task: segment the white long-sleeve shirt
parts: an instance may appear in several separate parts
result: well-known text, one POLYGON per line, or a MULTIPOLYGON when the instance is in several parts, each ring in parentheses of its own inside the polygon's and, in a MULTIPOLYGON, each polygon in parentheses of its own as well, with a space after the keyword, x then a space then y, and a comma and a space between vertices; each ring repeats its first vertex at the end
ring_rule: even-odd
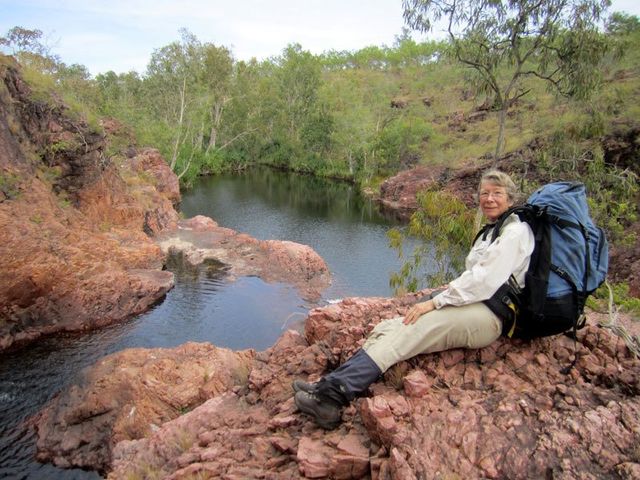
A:
POLYGON ((465 271, 448 285, 444 291, 433 298, 434 305, 438 309, 448 305, 457 306, 483 301, 489 298, 513 275, 520 286, 524 287, 524 279, 534 247, 534 235, 528 224, 521 222, 517 215, 511 215, 504 223, 500 234, 495 241, 491 243, 492 229, 488 231, 486 235, 480 236, 474 244, 465 261, 465 271))

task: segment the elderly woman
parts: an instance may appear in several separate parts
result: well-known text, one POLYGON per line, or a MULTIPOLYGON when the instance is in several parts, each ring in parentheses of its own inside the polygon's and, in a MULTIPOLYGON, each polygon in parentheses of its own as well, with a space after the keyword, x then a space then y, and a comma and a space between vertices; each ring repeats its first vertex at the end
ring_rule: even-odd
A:
MULTIPOLYGON (((524 287, 524 278, 534 246, 534 237, 529 225, 521 221, 514 214, 504 222, 501 234, 491 243, 491 227, 477 239, 466 259, 466 270, 442 291, 430 299, 414 305, 405 316, 381 322, 375 327, 361 349, 341 366, 314 384, 294 380, 295 402, 299 410, 313 417, 317 424, 326 429, 334 428, 340 423, 342 407, 349 403, 394 364, 417 355, 457 348, 482 348, 494 342, 502 333, 502 320, 485 304, 512 276, 520 286, 524 287)), ((493 169, 482 176, 478 192, 480 207, 489 224, 495 223, 516 201, 517 187, 507 174, 493 169)))

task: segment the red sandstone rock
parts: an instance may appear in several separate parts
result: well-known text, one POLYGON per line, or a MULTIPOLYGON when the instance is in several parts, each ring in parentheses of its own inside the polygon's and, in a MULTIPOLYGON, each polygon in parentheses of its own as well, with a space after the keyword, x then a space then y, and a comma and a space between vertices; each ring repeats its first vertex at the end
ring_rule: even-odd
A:
POLYGON ((54 102, 33 104, 28 86, 21 79, 16 67, 3 66, 0 72, 0 123, 0 167, 3 177, 11 179, 12 186, 0 196, 0 257, 3 261, 0 285, 0 350, 15 344, 31 341, 49 333, 96 328, 142 312, 167 293, 173 284, 173 274, 160 271, 164 260, 161 250, 147 234, 157 232, 175 223, 177 215, 168 197, 131 170, 130 160, 122 160, 118 165, 105 155, 105 138, 81 120, 74 120, 65 115, 66 106, 54 102))
POLYGON ((106 357, 84 373, 78 383, 62 394, 42 412, 37 422, 38 458, 64 467, 73 466, 103 470, 108 468, 111 450, 118 441, 142 438, 158 429, 161 425, 215 395, 226 392, 246 381, 246 376, 253 352, 234 352, 207 344, 188 343, 173 349, 130 349, 106 357))
POLYGON ((178 222, 177 229, 166 231, 158 237, 158 242, 165 253, 181 253, 190 264, 199 265, 209 258, 225 264, 228 268, 229 281, 241 276, 257 276, 268 282, 286 282, 295 285, 306 299, 317 300, 320 294, 330 283, 330 275, 325 262, 313 249, 308 246, 288 241, 261 241, 228 228, 219 227, 215 221, 203 216, 198 216, 178 222))
POLYGON ((315 426, 308 417, 295 411, 290 383, 295 378, 317 379, 324 371, 341 362, 360 345, 377 322, 404 313, 419 295, 411 295, 396 299, 349 299, 310 312, 305 337, 289 330, 271 349, 257 353, 250 366, 247 385, 216 393, 196 409, 166 423, 139 440, 113 441, 109 479, 156 475, 161 478, 186 479, 194 476, 230 478, 499 478, 637 478, 640 423, 640 363, 616 336, 592 324, 578 332, 578 362, 569 376, 560 372, 573 358, 573 341, 563 336, 527 341, 500 339, 488 348, 420 356, 395 366, 361 398, 343 412, 343 424, 329 433, 315 426))
POLYGON ((416 211, 418 207, 416 196, 418 192, 436 184, 445 171, 442 167, 434 167, 418 166, 409 170, 403 171, 396 175, 385 180, 380 187, 380 196, 379 201, 384 209, 392 212, 401 219, 409 219, 412 213, 416 211))
POLYGON ((132 165, 135 171, 151 175, 154 181, 154 187, 176 206, 180 201, 181 197, 178 178, 172 171, 157 149, 149 148, 144 148, 132 160, 132 165))
POLYGON ((419 370, 417 370, 412 372, 404 377, 404 390, 409 397, 421 397, 427 394, 432 387, 431 382, 428 378, 425 373, 419 370))
MULTIPOLYGON (((439 190, 451 193, 471 208, 477 205, 475 197, 477 186, 483 172, 489 168, 490 164, 486 162, 478 166, 453 169, 440 166, 419 166, 401 172, 396 175, 385 180, 380 188, 380 196, 378 200, 383 209, 395 214, 398 218, 408 220, 418 207, 416 195, 421 191, 435 188, 439 190)), ((508 171, 512 170, 499 163, 498 167, 508 171)))

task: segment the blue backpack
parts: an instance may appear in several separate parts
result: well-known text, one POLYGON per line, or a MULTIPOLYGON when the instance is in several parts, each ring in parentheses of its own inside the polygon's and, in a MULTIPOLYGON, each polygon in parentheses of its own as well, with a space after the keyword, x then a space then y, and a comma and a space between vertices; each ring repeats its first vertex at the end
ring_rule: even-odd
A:
POLYGON ((577 182, 558 182, 545 185, 532 194, 525 205, 511 208, 494 225, 492 241, 496 239, 506 218, 516 213, 521 220, 529 224, 535 236, 535 246, 525 278, 525 286, 521 290, 513 278, 499 289, 493 297, 484 303, 504 320, 503 334, 519 338, 532 338, 559 334, 573 329, 573 333, 584 326, 583 312, 587 297, 591 294, 605 281, 608 268, 608 243, 603 230, 596 226, 590 216, 584 184, 577 182))

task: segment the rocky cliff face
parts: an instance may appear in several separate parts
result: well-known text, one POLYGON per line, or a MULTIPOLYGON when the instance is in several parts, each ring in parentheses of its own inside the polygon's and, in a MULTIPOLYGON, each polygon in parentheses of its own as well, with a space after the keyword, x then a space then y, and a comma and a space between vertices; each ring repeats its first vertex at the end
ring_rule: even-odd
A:
POLYGON ((640 479, 640 361, 631 354, 622 340, 596 325, 595 315, 589 318, 590 325, 579 332, 577 343, 564 336, 525 342, 502 339, 482 350, 458 350, 417 357, 394 367, 361 398, 343 412, 343 424, 333 432, 322 431, 294 408, 290 383, 295 378, 316 379, 355 352, 378 321, 403 314, 419 296, 411 295, 396 299, 350 299, 312 311, 306 321, 305 336, 289 330, 271 349, 254 354, 222 352, 212 347, 193 345, 165 351, 135 351, 136 362, 127 351, 113 355, 85 373, 77 385, 59 397, 41 418, 38 427, 40 457, 62 464, 107 470, 109 478, 264 478, 268 479, 305 478, 359 479, 487 478, 512 479, 539 478, 586 479, 607 478, 640 479), (173 403, 193 406, 193 411, 168 417, 161 407, 170 402, 164 396, 158 401, 152 391, 160 383, 189 394, 173 396, 173 403), (208 356, 227 359, 209 364, 210 377, 199 375, 208 356), (245 374, 229 379, 228 365, 244 368, 245 374), (571 363, 575 352, 578 362, 568 375, 560 372, 571 363))
POLYGON ((2 259, 2 275, 0 283, 0 351, 12 345, 34 340, 44 334, 95 328, 143 311, 163 296, 173 286, 173 274, 161 270, 164 256, 161 250, 145 232, 156 233, 176 224, 178 217, 172 203, 180 199, 177 180, 154 150, 132 151, 130 158, 110 158, 105 154, 108 138, 81 119, 75 119, 64 105, 54 100, 41 101, 22 79, 16 66, 4 56, 0 65, 0 255, 2 259))

